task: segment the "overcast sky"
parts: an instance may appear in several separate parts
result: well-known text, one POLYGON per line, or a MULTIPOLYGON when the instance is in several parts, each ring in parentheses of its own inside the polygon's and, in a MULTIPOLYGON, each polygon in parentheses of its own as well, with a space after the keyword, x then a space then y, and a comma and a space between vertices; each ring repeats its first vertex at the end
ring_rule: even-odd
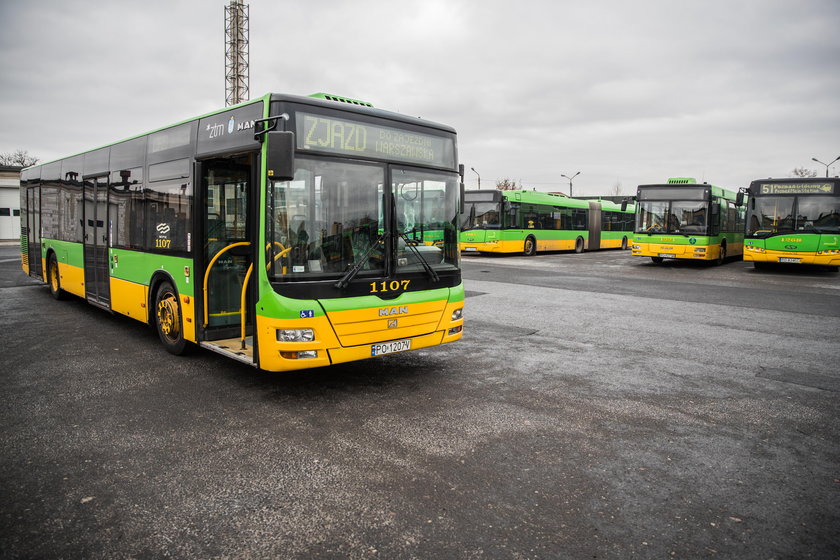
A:
MULTIPOLYGON (((467 167, 467 188, 477 187, 476 168, 484 188, 505 177, 531 189, 568 192, 568 181, 560 176, 581 173, 574 181, 574 194, 608 194, 619 183, 623 194, 634 194, 636 184, 660 182, 671 176, 690 176, 722 186, 739 187, 758 177, 789 176, 792 169, 805 166, 824 175, 825 167, 811 161, 813 156, 827 163, 840 154, 840 0, 589 0, 585 2, 556 0, 419 0, 411 3, 393 0, 250 0, 250 91, 253 98, 268 92, 307 94, 322 91, 367 100, 376 106, 452 125, 459 133, 460 161, 467 167)), ((23 148, 46 162, 224 107, 224 0, 0 0, 0 153, 23 148)), ((840 175, 840 161, 830 171, 840 175)))

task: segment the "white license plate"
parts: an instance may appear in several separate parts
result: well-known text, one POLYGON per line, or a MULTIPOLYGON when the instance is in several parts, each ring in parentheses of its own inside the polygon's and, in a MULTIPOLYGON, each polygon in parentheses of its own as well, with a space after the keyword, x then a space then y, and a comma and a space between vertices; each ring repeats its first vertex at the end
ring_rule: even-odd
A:
POLYGON ((779 260, 780 263, 791 263, 798 264, 802 261, 801 260, 800 258, 784 257, 780 257, 779 260))
POLYGON ((402 340, 398 340, 377 344, 371 345, 371 356, 377 356, 399 352, 410 350, 411 346, 411 339, 404 339, 402 340))
POLYGON ((473 247, 467 247, 463 250, 465 250, 465 252, 477 252, 477 248, 473 247))
POLYGON ((669 258, 676 258, 676 256, 675 254, 667 253, 659 253, 658 257, 669 258))

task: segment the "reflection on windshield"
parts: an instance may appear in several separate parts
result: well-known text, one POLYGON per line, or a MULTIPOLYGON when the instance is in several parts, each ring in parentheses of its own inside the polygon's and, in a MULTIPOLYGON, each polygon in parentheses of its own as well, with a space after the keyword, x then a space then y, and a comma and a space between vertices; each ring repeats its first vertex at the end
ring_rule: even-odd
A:
POLYGON ((392 171, 392 190, 395 202, 396 226, 398 234, 396 263, 398 272, 420 269, 425 270, 430 266, 457 266, 460 257, 456 231, 459 189, 454 177, 447 175, 441 175, 401 168, 397 168, 392 171))
POLYGON ((803 196, 791 197, 776 196, 770 197, 765 196, 753 198, 748 228, 748 235, 755 237, 768 236, 778 233, 791 232, 840 233, 840 197, 834 196, 803 196))
POLYGON ((290 276, 329 273, 340 273, 356 263, 358 258, 365 258, 360 268, 364 270, 384 270, 384 255, 382 249, 371 248, 383 226, 383 201, 384 167, 372 165, 351 165, 300 159, 293 181, 275 183, 270 191, 267 254, 270 259, 269 272, 277 276, 290 276))
POLYGON ((459 256, 455 232, 459 190, 456 175, 395 169, 392 173, 394 180, 389 193, 385 186, 385 167, 381 165, 298 159, 294 180, 274 183, 268 194, 266 244, 267 267, 270 279, 294 279, 341 278, 352 270, 352 276, 383 275, 387 269, 389 246, 395 268, 425 270, 428 265, 441 269, 457 267, 459 256), (392 200, 394 205, 392 217, 387 216, 392 200), (407 241, 416 245, 415 250, 406 248, 407 241), (406 233, 406 239, 396 238, 401 233, 406 233), (395 219, 398 231, 392 231, 395 219))
POLYGON ((695 235, 707 233, 707 203, 700 201, 641 201, 638 206, 636 231, 651 233, 675 233, 695 235))
POLYGON ((489 202, 476 202, 474 203, 466 203, 462 218, 461 227, 463 230, 472 229, 498 229, 501 224, 500 220, 499 203, 489 202))

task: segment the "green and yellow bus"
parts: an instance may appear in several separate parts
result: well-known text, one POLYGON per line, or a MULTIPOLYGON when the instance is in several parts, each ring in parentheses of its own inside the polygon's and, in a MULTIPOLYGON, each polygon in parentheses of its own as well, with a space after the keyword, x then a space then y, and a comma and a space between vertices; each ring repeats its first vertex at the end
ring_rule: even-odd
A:
POLYGON ((320 93, 309 97, 269 94, 262 97, 87 152, 25 169, 21 177, 23 271, 47 283, 54 298, 72 294, 98 307, 154 325, 165 348, 176 355, 200 346, 268 371, 294 370, 335 364, 456 341, 462 336, 464 290, 461 278, 457 233, 463 188, 463 167, 457 164, 456 132, 450 127, 373 108, 369 103, 320 93), (441 244, 425 245, 411 233, 433 228, 441 231, 441 244), (434 225, 423 222, 434 213, 434 225))
POLYGON ((705 183, 698 183, 692 178, 671 178, 664 184, 639 185, 636 198, 636 224, 631 255, 650 258, 654 263, 661 264, 665 258, 710 261, 720 264, 728 258, 743 254, 744 222, 744 207, 736 202, 737 193, 705 183))
POLYGON ((634 207, 622 209, 619 204, 606 200, 581 200, 558 194, 524 190, 475 190, 465 192, 465 204, 461 222, 460 247, 465 252, 498 253, 522 253, 527 256, 532 256, 541 251, 556 251, 573 250, 578 253, 588 250, 615 248, 627 249, 632 236, 634 207))
POLYGON ((747 205, 747 225, 745 243, 744 260, 753 262, 756 269, 770 263, 806 264, 829 267, 835 270, 840 266, 840 178, 791 178, 787 179, 767 179, 752 181, 746 192, 749 197, 747 205))

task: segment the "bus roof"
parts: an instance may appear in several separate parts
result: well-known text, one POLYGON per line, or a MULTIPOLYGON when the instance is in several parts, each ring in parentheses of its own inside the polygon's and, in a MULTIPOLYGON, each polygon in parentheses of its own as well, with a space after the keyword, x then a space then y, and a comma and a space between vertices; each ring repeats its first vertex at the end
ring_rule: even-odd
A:
MULTIPOLYGON (((529 204, 541 204, 545 205, 584 209, 589 208, 591 202, 599 202, 602 209, 610 211, 620 211, 621 203, 598 197, 586 198, 572 198, 563 194, 528 190, 511 190, 483 189, 481 190, 465 190, 465 202, 499 202, 506 200, 513 202, 529 204)), ((629 204, 627 212, 632 212, 633 205, 629 204)))

